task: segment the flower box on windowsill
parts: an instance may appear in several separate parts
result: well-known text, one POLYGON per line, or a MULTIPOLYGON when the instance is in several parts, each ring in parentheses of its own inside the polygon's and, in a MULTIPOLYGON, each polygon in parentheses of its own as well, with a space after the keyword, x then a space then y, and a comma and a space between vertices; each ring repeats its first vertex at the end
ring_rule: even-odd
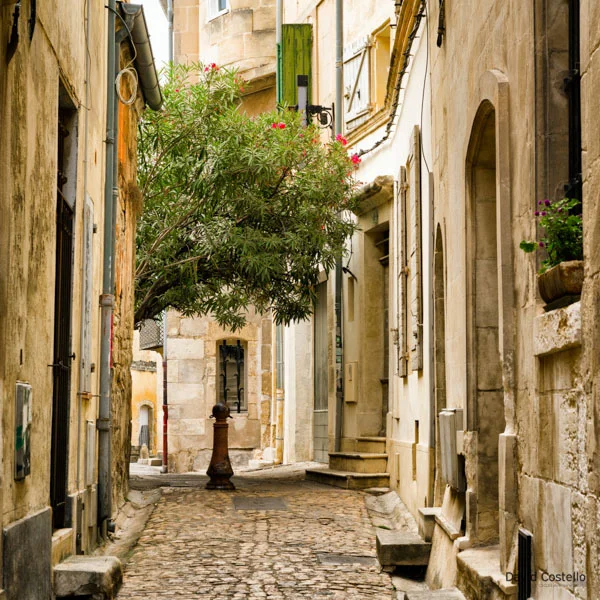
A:
POLYGON ((583 261, 579 260, 561 262, 538 276, 538 287, 542 298, 546 303, 545 311, 547 311, 562 307, 577 301, 580 299, 583 282, 583 261))

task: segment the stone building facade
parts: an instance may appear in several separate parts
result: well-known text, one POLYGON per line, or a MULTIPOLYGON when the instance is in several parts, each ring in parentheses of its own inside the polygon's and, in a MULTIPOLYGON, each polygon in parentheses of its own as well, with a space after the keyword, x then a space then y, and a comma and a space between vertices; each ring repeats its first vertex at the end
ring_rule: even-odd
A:
MULTIPOLYGON (((53 598, 53 568, 67 556, 91 552, 97 546, 102 530, 97 511, 98 464, 97 429, 100 358, 100 309, 98 300, 102 291, 107 97, 107 11, 102 1, 72 4, 63 2, 3 4, 0 10, 0 139, 3 149, 0 161, 0 324, 0 454, 2 467, 0 471, 0 597, 10 600, 43 600, 53 598)), ((132 300, 132 278, 135 218, 140 205, 135 185, 137 119, 146 102, 140 88, 135 91, 125 77, 120 92, 134 103, 119 108, 119 195, 115 234, 117 246, 117 287, 113 345, 114 404, 113 487, 113 510, 124 495, 126 458, 121 455, 130 438, 128 413, 120 410, 121 375, 129 373, 132 300), (123 430, 127 432, 127 443, 118 441, 123 430)), ((131 63, 133 49, 127 41, 119 45, 121 67, 131 63)), ((136 12, 136 26, 146 30, 142 12, 136 12)))
MULTIPOLYGON (((370 471, 359 461, 378 460, 390 483, 419 521, 434 519, 433 548, 426 581, 434 588, 457 585, 469 599, 515 597, 518 587, 510 579, 518 568, 519 539, 531 540, 532 598, 589 598, 598 596, 597 395, 597 203, 594 82, 597 72, 599 15, 594 2, 554 0, 473 3, 421 2, 344 4, 344 89, 348 103, 360 89, 365 104, 344 113, 345 129, 352 151, 364 152, 359 171, 362 206, 357 217, 361 230, 352 241, 340 288, 331 276, 326 285, 325 342, 320 342, 314 328, 313 357, 316 394, 319 367, 325 370, 326 454, 319 456, 335 471, 370 471), (585 278, 582 296, 566 306, 546 306, 539 295, 536 276, 541 258, 521 252, 519 242, 539 235, 534 214, 540 200, 576 196, 583 192, 585 278), (378 64, 387 54, 383 92, 377 91, 378 64), (390 84, 401 90, 397 103, 385 105, 390 84), (375 439, 384 436, 386 452, 373 452, 375 439), (382 38, 387 18, 392 26, 387 49, 382 38), (378 274, 388 255, 389 275, 378 274), (341 329, 336 318, 336 304, 341 306, 341 329), (581 101, 574 91, 581 76, 581 101), (357 75, 369 64, 368 77, 357 75), (387 379, 387 401, 381 397, 387 379), (572 576, 556 582, 559 573, 572 576)), ((327 104, 333 100, 335 2, 284 2, 284 22, 313 24, 313 102, 327 104)), ((313 411, 314 458, 323 438, 313 411)))
POLYGON ((215 63, 222 67, 235 68, 247 83, 243 107, 250 115, 274 109, 276 101, 275 79, 276 65, 275 22, 275 0, 221 0, 215 1, 185 0, 174 2, 174 61, 181 63, 198 62, 215 63))
MULTIPOLYGON (((281 401, 277 401, 275 370, 276 364, 276 328, 270 317, 258 315, 250 309, 246 328, 236 332, 223 329, 210 317, 184 317, 174 311, 168 311, 167 325, 168 471, 181 472, 206 469, 210 461, 213 430, 210 418, 213 405, 223 397, 223 375, 227 381, 227 400, 233 416, 229 430, 230 456, 234 467, 247 466, 250 460, 282 461, 281 451, 277 454, 277 436, 278 409, 282 420, 281 401), (238 363, 240 380, 236 382, 238 363), (239 352, 237 364, 235 360, 235 352, 239 352), (228 353, 225 362, 222 352, 228 353)), ((252 116, 275 108, 276 94, 275 0, 223 0, 212 2, 186 0, 173 4, 174 58, 175 63, 201 62, 236 69, 244 79, 243 110, 252 116)), ((158 430, 163 416, 162 411, 156 411, 158 430)), ((135 386, 134 397, 140 394, 135 386)))

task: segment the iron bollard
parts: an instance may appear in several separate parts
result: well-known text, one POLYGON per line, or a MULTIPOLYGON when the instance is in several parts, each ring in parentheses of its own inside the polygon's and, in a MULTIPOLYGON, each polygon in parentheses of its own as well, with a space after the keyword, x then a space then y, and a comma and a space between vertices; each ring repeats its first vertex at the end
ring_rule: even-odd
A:
POLYGON ((235 486, 230 480, 233 474, 233 470, 231 464, 228 453, 228 424, 227 419, 230 418, 230 409, 223 403, 219 402, 212 408, 212 415, 215 419, 213 426, 214 431, 213 448, 210 464, 206 474, 211 478, 206 485, 206 489, 227 490, 234 490, 235 486))

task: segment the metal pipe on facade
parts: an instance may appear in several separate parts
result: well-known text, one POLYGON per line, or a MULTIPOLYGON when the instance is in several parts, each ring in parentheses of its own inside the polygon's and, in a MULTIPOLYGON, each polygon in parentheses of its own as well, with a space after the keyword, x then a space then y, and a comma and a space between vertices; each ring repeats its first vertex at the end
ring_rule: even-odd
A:
MULTIPOLYGON (((342 309, 343 289, 342 265, 341 258, 336 261, 335 276, 335 353, 336 397, 335 442, 335 451, 339 451, 341 446, 344 391, 343 333, 342 309)), ((343 9, 343 0, 336 0, 335 10, 336 30, 336 49, 335 64, 336 68, 335 101, 336 106, 335 115, 335 134, 343 134, 343 9)))
MULTIPOLYGON (((161 473, 168 473, 168 375, 167 340, 168 336, 167 325, 167 309, 163 313, 163 408, 163 451, 161 473)), ((174 64, 174 31, 173 27, 174 21, 173 4, 173 0, 167 0, 168 39, 169 63, 174 64)))
POLYGON ((163 313, 163 374, 163 451, 161 473, 168 473, 168 388, 167 377, 168 373, 167 352, 167 312, 166 309, 163 313))
POLYGON ((335 57, 336 73, 335 102, 336 107, 335 114, 335 130, 336 134, 343 134, 343 80, 343 0, 336 0, 336 10, 335 14, 336 24, 336 59, 335 57))
POLYGON ((282 35, 283 13, 283 0, 277 0, 276 3, 276 100, 279 104, 282 100, 282 35))
POLYGON ((107 29, 107 91, 105 180, 103 272, 102 294, 100 299, 101 311, 100 399, 97 427, 99 433, 98 448, 98 523, 102 526, 111 516, 111 382, 111 359, 112 325, 114 300, 113 287, 114 253, 113 216, 116 152, 116 130, 115 115, 116 97, 114 84, 115 80, 116 33, 115 26, 116 0, 108 0, 107 29))
POLYGON ((168 31, 168 54, 169 62, 173 63, 174 59, 173 48, 174 38, 173 24, 174 20, 173 5, 173 0, 167 0, 167 9, 168 31))

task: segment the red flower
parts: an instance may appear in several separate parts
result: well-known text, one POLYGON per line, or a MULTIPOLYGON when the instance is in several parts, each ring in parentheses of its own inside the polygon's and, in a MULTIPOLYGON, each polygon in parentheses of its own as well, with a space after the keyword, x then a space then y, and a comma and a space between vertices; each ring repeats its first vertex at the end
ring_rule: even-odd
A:
POLYGON ((278 128, 278 124, 276 123, 272 123, 271 127, 272 129, 276 129, 278 128))
POLYGON ((344 146, 347 145, 347 139, 340 134, 337 134, 335 140, 339 142, 344 146))
POLYGON ((284 129, 286 128, 286 124, 284 122, 280 122, 278 125, 279 129, 284 129))
POLYGON ((179 89, 175 89, 175 91, 177 94, 180 90, 179 89))
POLYGON ((357 153, 356 153, 351 156, 351 160, 353 164, 357 165, 361 163, 362 161, 362 160, 357 153))

